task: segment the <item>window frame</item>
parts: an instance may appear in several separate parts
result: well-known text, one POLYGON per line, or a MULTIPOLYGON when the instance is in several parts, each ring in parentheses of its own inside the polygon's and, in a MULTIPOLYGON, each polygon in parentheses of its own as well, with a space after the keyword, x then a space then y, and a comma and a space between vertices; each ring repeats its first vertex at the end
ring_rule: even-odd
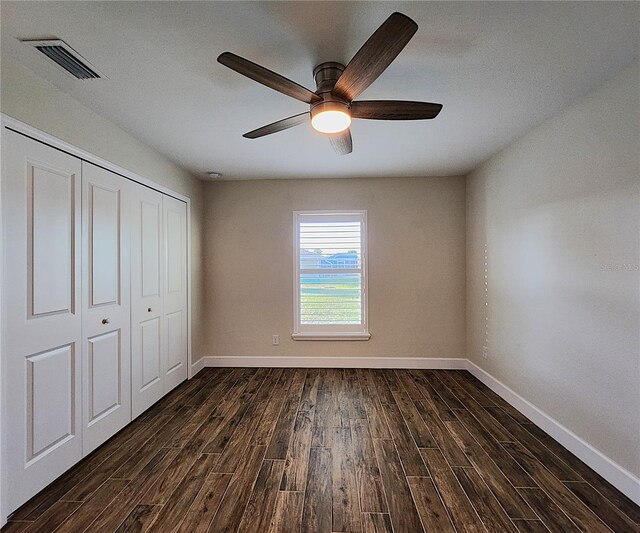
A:
MULTIPOLYGON (((368 247, 367 210, 314 210, 312 211, 293 211, 293 240, 294 248, 293 259, 294 263, 293 290, 294 321, 292 339, 297 340, 366 340, 370 339, 368 312, 368 247), (300 222, 308 222, 357 221, 361 223, 361 267, 357 270, 361 276, 361 302, 362 322, 358 324, 344 324, 322 325, 300 324, 300 222)), ((346 269, 336 269, 338 274, 346 269)))

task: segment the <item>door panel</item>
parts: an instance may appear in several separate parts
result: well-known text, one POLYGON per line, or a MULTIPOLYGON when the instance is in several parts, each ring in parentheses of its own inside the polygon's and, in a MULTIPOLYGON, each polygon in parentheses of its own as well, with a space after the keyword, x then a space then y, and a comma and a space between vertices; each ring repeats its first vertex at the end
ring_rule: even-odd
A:
POLYGON ((107 304, 119 304, 119 281, 121 276, 119 250, 121 246, 119 221, 122 216, 120 201, 121 189, 108 189, 90 182, 88 186, 89 236, 89 259, 90 306, 94 307, 107 304))
POLYGON ((164 382, 164 391, 168 392, 187 378, 188 352, 187 325, 187 286, 186 203, 168 196, 163 196, 163 208, 166 278, 163 285, 164 301, 164 314, 163 319, 165 355, 164 367, 165 371, 164 382))
POLYGON ((126 179, 89 163, 82 162, 83 218, 83 360, 83 452, 85 456, 131 421, 131 396, 129 384, 131 375, 130 360, 130 348, 129 223, 128 198, 129 183, 126 179))
POLYGON ((86 385, 89 389, 89 409, 88 424, 92 425, 122 404, 121 387, 121 370, 122 364, 120 331, 112 331, 90 339, 88 345, 89 381, 86 385))
POLYGON ((160 318, 157 317, 139 324, 140 329, 141 347, 141 371, 142 371, 140 391, 143 391, 161 379, 161 356, 160 318))
POLYGON ((30 316, 36 316, 52 313, 70 312, 73 297, 72 288, 74 279, 73 272, 73 229, 75 213, 71 206, 74 202, 72 176, 37 162, 27 162, 27 189, 28 205, 27 222, 28 226, 27 239, 29 274, 29 298, 30 316), (55 247, 50 243, 58 243, 55 247))
POLYGON ((152 191, 145 191, 149 201, 140 201, 140 217, 141 223, 140 232, 141 276, 142 288, 141 293, 142 297, 158 297, 160 293, 161 243, 161 197, 156 193, 152 191))
POLYGON ((166 206, 165 211, 166 215, 167 269, 167 293, 179 293, 183 291, 184 273, 185 269, 183 263, 186 259, 184 251, 185 248, 184 243, 185 237, 184 232, 184 214, 182 201, 176 204, 177 200, 166 198, 166 206))
POLYGON ((183 337, 183 311, 179 310, 166 316, 167 336, 167 369, 169 372, 178 366, 183 363, 185 340, 183 337))
POLYGON ((132 413, 134 418, 160 399, 164 393, 164 365, 162 329, 163 298, 162 291, 164 242, 162 236, 162 194, 141 185, 135 185, 132 189, 131 277, 132 347, 132 379, 131 383, 132 397, 132 413))
POLYGON ((44 453, 62 445, 75 434, 75 405, 74 374, 75 362, 74 345, 67 345, 27 357, 27 461, 31 461, 44 453))
POLYGON ((16 133, 2 129, 2 200, 4 263, 2 300, 3 332, 2 378, 5 394, 2 401, 4 421, 3 448, 4 455, 3 478, 12 482, 2 484, 5 512, 13 511, 69 468, 81 458, 81 400, 79 356, 82 336, 80 310, 80 273, 81 165, 80 160, 16 133))

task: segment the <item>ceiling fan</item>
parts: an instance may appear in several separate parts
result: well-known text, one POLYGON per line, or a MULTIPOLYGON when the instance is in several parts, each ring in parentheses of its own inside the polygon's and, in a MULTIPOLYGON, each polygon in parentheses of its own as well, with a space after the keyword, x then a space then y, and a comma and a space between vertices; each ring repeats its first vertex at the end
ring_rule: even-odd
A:
POLYGON ((224 52, 216 60, 223 65, 266 86, 310 105, 309 111, 280 120, 244 134, 245 138, 255 139, 302 124, 310 117, 313 128, 327 135, 336 153, 344 155, 352 152, 352 138, 349 128, 352 118, 380 120, 414 120, 435 118, 442 108, 442 104, 408 101, 382 100, 359 101, 355 100, 370 84, 374 82, 399 54, 418 29, 417 23, 405 15, 397 12, 391 15, 370 37, 346 66, 336 62, 324 62, 315 67, 313 73, 317 88, 314 92, 274 72, 230 52, 224 52))

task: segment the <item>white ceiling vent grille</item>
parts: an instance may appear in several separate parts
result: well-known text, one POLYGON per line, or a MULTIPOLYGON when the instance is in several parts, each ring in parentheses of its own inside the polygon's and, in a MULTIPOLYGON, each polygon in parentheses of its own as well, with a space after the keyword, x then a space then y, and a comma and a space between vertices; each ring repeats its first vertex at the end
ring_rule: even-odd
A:
POLYGON ((53 39, 47 40, 23 40, 24 43, 30 45, 53 61, 61 68, 76 79, 84 80, 93 79, 99 79, 105 77, 92 65, 72 48, 62 40, 53 39))

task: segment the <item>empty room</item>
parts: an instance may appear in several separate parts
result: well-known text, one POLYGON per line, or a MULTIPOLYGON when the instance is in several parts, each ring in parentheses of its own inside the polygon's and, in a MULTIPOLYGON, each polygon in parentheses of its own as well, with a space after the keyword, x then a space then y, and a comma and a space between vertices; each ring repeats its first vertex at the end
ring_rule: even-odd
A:
POLYGON ((2 1, 0 5, 0 234, 0 528, 2 532, 489 533, 640 532, 640 3, 633 1, 77 1, 2 1))

